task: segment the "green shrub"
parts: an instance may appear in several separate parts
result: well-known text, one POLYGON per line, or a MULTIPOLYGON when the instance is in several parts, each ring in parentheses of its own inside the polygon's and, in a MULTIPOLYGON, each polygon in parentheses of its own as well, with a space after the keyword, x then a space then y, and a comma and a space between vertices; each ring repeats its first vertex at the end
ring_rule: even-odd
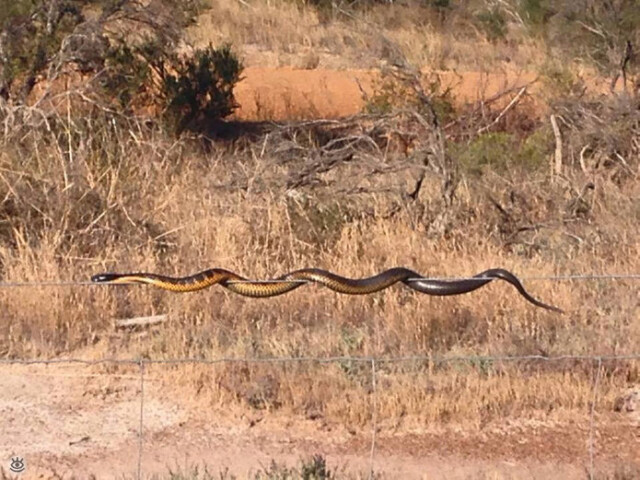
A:
POLYGON ((552 130, 548 125, 544 125, 536 130, 525 139, 520 146, 516 158, 518 164, 527 170, 536 170, 541 168, 546 165, 555 147, 555 141, 552 130))
POLYGON ((134 52, 130 46, 125 43, 121 43, 110 47, 105 59, 105 72, 100 78, 100 84, 106 96, 115 100, 121 110, 126 112, 130 111, 135 101, 140 102, 143 95, 151 72, 149 66, 145 60, 138 57, 134 52))
POLYGON ((535 171, 544 165, 553 148, 553 137, 548 128, 544 127, 537 130, 522 141, 518 140, 515 135, 504 132, 493 132, 485 133, 475 138, 468 144, 450 144, 454 158, 457 158, 462 171, 471 175, 481 175, 488 169, 502 174, 510 169, 523 169, 529 171, 535 171))
POLYGON ((463 171, 469 174, 479 175, 483 173, 484 169, 488 167, 498 172, 503 172, 511 162, 515 144, 515 140, 512 135, 504 132, 495 133, 491 132, 480 135, 467 145, 456 144, 452 149, 456 154, 453 155, 458 158, 459 163, 463 171))
MULTIPOLYGON (((16 99, 23 102, 37 83, 39 77, 51 63, 51 59, 56 57, 61 48, 62 41, 84 20, 82 9, 89 1, 78 0, 62 2, 22 0, 0 0, 0 95, 6 100, 16 99)), ((82 60, 78 64, 82 66, 82 60)))
POLYGON ((212 46, 196 50, 190 55, 177 55, 176 48, 186 27, 194 22, 200 5, 199 0, 166 0, 162 2, 138 2, 134 0, 105 1, 101 0, 19 0, 15 2, 0 0, 0 95, 10 102, 24 103, 34 86, 42 80, 54 81, 56 77, 78 71, 90 81, 82 85, 85 97, 90 96, 96 102, 125 113, 132 113, 136 106, 156 105, 163 113, 164 119, 178 132, 191 127, 199 120, 225 118, 237 108, 232 91, 240 76, 242 66, 227 44, 217 49, 212 46))
POLYGON ((317 454, 307 460, 302 460, 300 475, 303 480, 329 480, 333 477, 330 470, 327 468, 326 459, 321 455, 317 454))
POLYGON ((290 467, 272 460, 268 468, 264 468, 256 473, 253 478, 256 480, 292 480, 296 479, 305 480, 330 480, 336 477, 331 471, 327 469, 326 460, 322 455, 316 454, 309 458, 304 458, 299 461, 299 468, 294 467, 290 467))
POLYGON ((172 73, 167 69, 163 67, 162 94, 165 104, 165 116, 179 131, 191 125, 197 120, 212 119, 221 119, 231 114, 237 107, 233 93, 234 86, 239 81, 242 70, 242 66, 228 44, 216 49, 210 45, 206 48, 196 50, 192 56, 184 58, 175 58, 172 66, 176 73, 172 73))
POLYGON ((157 104, 167 125, 173 131, 178 133, 186 129, 197 129, 198 122, 221 119, 231 114, 237 107, 233 93, 233 89, 240 78, 242 66, 228 44, 216 49, 211 45, 203 49, 196 49, 189 55, 179 55, 165 47, 155 39, 148 39, 143 43, 133 47, 125 43, 121 43, 112 48, 107 57, 107 68, 103 77, 102 87, 107 96, 116 99, 123 110, 130 110, 135 102, 157 104))

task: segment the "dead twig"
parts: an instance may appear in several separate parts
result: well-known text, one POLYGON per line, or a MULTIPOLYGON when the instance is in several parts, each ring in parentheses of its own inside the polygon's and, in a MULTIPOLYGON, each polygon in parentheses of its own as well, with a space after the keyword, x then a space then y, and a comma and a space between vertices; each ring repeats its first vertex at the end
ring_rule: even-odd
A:
POLYGON ((584 155, 585 153, 590 147, 589 143, 581 149, 579 156, 579 162, 581 169, 583 173, 588 174, 589 172, 586 166, 584 155))
POLYGON ((491 123, 479 129, 477 132, 478 135, 488 130, 499 122, 509 110, 511 110, 520 100, 526 91, 527 87, 525 86, 520 89, 518 93, 491 123))

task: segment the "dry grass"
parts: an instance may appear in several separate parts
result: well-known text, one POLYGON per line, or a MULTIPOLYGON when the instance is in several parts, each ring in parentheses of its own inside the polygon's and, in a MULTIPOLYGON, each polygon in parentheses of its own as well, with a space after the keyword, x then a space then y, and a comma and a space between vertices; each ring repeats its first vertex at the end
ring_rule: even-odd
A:
MULTIPOLYGON (((552 181, 546 169, 517 164, 502 151, 503 162, 464 169, 455 201, 449 209, 451 224, 440 233, 434 228, 444 208, 440 192, 441 176, 429 169, 417 201, 407 200, 422 164, 413 150, 401 153, 390 148, 362 152, 292 187, 291 179, 312 169, 334 152, 323 150, 332 135, 311 127, 261 134, 257 139, 205 146, 193 139, 174 140, 155 129, 93 111, 82 117, 56 117, 51 126, 5 117, 8 127, 0 142, 0 264, 4 281, 87 280, 100 271, 148 271, 179 275, 219 266, 257 279, 312 265, 357 278, 394 266, 406 266, 432 276, 465 276, 501 266, 521 276, 640 271, 638 151, 637 127, 620 126, 608 136, 631 145, 623 164, 612 161, 611 145, 592 145, 584 172, 576 160, 582 148, 600 133, 602 124, 587 122, 588 134, 581 131, 589 112, 566 114, 566 174, 552 181), (588 181, 597 187, 581 195, 588 181)), ((247 299, 216 288, 190 294, 174 294, 143 287, 89 287, 0 290, 0 355, 8 358, 66 356, 178 359, 359 356, 377 357, 495 355, 605 355, 640 352, 640 300, 636 283, 629 281, 529 281, 526 285, 533 295, 568 311, 563 317, 531 306, 510 287, 497 282, 466 296, 438 298, 422 296, 400 287, 366 297, 345 297, 311 285, 274 299, 247 299), (113 319, 167 313, 170 320, 141 334, 113 331, 113 319)), ((314 10, 282 0, 245 2, 212 0, 212 7, 192 33, 195 42, 230 41, 241 47, 250 64, 289 64, 302 58, 304 68, 370 66, 395 55, 376 31, 376 24, 415 64, 481 70, 506 60, 522 68, 535 61, 533 41, 490 49, 465 30, 465 38, 430 27, 431 21, 395 5, 368 11, 358 29, 349 17, 323 23, 314 10)), ((377 364, 377 407, 381 428, 411 430, 455 422, 480 427, 496 419, 517 417, 523 421, 566 421, 587 415, 592 398, 595 368, 593 362, 449 362, 415 361, 377 364)), ((176 367, 165 374, 190 395, 198 395, 215 406, 265 409, 303 417, 317 416, 362 427, 370 421, 373 388, 369 363, 346 361, 328 364, 302 363, 272 364, 239 363, 176 367)), ((616 394, 640 379, 638 362, 604 362, 598 408, 611 411, 616 394)), ((508 114, 498 127, 529 125, 508 114)), ((375 141, 394 134, 384 123, 375 141)), ((466 140, 459 152, 470 150, 474 139, 466 140)))
POLYGON ((469 21, 454 16, 443 24, 433 9, 417 4, 382 4, 363 10, 342 10, 324 14, 309 4, 285 0, 243 2, 210 0, 210 10, 204 12, 198 24, 191 30, 190 39, 196 45, 230 42, 237 46, 248 66, 292 66, 302 68, 372 68, 397 57, 396 48, 413 64, 427 66, 432 69, 452 70, 493 71, 504 68, 511 70, 532 69, 544 60, 540 46, 537 41, 516 28, 511 34, 510 41, 492 45, 469 21))
MULTIPOLYGON (((639 186, 637 180, 613 177, 607 169, 588 177, 576 170, 552 184, 544 171, 512 169, 464 178, 454 208, 454 225, 445 236, 427 233, 441 205, 438 176, 427 176, 417 210, 399 194, 416 172, 407 168, 370 179, 359 159, 339 165, 310 184, 288 190, 287 181, 314 158, 287 154, 286 142, 263 137, 244 146, 215 146, 206 151, 189 139, 176 142, 136 124, 103 122, 101 115, 89 115, 66 128, 28 129, 5 140, 1 155, 2 239, 0 254, 4 281, 84 280, 101 271, 151 271, 182 275, 218 265, 259 279, 311 265, 352 276, 363 276, 400 264, 431 276, 463 276, 500 266, 525 276, 573 273, 640 272, 640 239, 637 234, 639 186), (576 193, 587 180, 596 181, 597 189, 576 211, 576 193), (489 201, 489 196, 510 212, 508 221, 489 201), (339 193, 360 185, 371 193, 339 193), (524 224, 538 227, 519 231, 524 224)), ((526 285, 534 295, 567 311, 565 317, 532 307, 511 288, 497 282, 469 295, 444 298, 423 297, 400 287, 367 297, 346 297, 310 285, 276 299, 250 300, 216 288, 180 296, 144 287, 91 287, 0 290, 2 354, 11 358, 61 355, 172 358, 378 356, 407 356, 611 354, 640 351, 637 288, 631 281, 530 282, 526 285), (168 312, 170 320, 144 335, 113 333, 112 319, 168 312)), ((406 429, 452 421, 479 426, 498 418, 565 420, 573 415, 584 417, 591 402, 594 366, 589 362, 511 364, 507 362, 446 363, 416 362, 378 364, 378 410, 382 426, 406 429)), ((275 410, 363 426, 370 420, 372 387, 369 364, 346 361, 332 364, 222 364, 211 367, 175 367, 175 382, 219 405, 275 410)), ((609 409, 621 388, 639 379, 637 362, 606 363, 600 383, 601 408, 609 409)), ((382 161, 393 166, 397 153, 386 152, 382 161)))

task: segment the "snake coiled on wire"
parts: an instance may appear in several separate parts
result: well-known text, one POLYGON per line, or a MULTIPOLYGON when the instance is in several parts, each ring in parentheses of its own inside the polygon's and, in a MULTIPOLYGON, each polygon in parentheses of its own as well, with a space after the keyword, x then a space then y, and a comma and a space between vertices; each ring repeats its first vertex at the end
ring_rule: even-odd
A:
POLYGON ((544 303, 536 299, 527 292, 518 278, 509 271, 502 269, 492 269, 486 270, 470 278, 446 280, 423 278, 421 274, 403 267, 396 267, 384 271, 374 276, 360 279, 347 278, 322 269, 309 268, 293 271, 271 280, 263 281, 252 281, 228 270, 216 268, 206 270, 186 277, 173 277, 149 273, 104 273, 92 276, 91 280, 96 283, 123 284, 133 283, 146 284, 174 292, 190 292, 200 290, 218 284, 235 293, 250 297, 272 297, 292 291, 307 283, 318 283, 336 292, 346 294, 369 294, 383 290, 399 282, 418 292, 436 296, 459 295, 473 291, 496 279, 504 280, 515 287, 526 300, 536 306, 563 314, 561 309, 544 303))

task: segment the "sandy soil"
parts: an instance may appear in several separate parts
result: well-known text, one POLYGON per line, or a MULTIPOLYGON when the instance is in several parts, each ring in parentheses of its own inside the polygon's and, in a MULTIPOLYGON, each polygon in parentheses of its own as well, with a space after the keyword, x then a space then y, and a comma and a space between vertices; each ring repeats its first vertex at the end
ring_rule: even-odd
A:
MULTIPOLYGON (((19 478, 87 478, 92 474, 99 478, 134 478, 138 460, 140 409, 140 378, 136 367, 114 373, 103 366, 61 365, 3 366, 0 378, 0 413, 2 420, 0 450, 7 475, 11 456, 23 456, 28 469, 19 478)), ((272 459, 293 466, 303 457, 316 453, 324 454, 331 469, 365 476, 370 468, 371 424, 356 431, 328 424, 322 418, 293 420, 277 413, 226 411, 203 405, 164 382, 158 366, 144 376, 144 426, 142 468, 145 478, 205 463, 214 474, 225 469, 243 479, 268 466, 272 459)), ((433 479, 516 478, 583 479, 589 464, 589 420, 587 414, 582 422, 507 422, 487 426, 479 431, 455 427, 395 434, 385 427, 377 434, 374 467, 381 478, 433 479)), ((640 463, 640 418, 627 414, 600 412, 596 417, 595 444, 595 466, 598 471, 609 471, 621 465, 640 463)))
MULTIPOLYGON (((274 120, 324 118, 335 118, 360 113, 365 103, 364 93, 371 96, 378 78, 376 71, 352 69, 339 70, 317 69, 310 70, 290 68, 248 67, 243 71, 243 80, 236 86, 235 93, 240 107, 234 118, 245 120, 274 120)), ((489 98, 508 89, 515 90, 506 97, 507 102, 513 98, 521 86, 530 85, 527 90, 530 100, 526 107, 541 113, 544 109, 544 87, 535 73, 509 70, 498 72, 430 72, 423 70, 424 79, 439 77, 441 92, 449 88, 455 104, 460 105, 489 98)), ((608 92, 610 86, 607 80, 583 72, 584 83, 591 92, 608 92)), ((623 87, 618 81, 617 90, 623 87)))
MULTIPOLYGON (((310 70, 287 68, 247 67, 243 74, 244 79, 237 86, 235 90, 237 100, 241 107, 236 114, 236 118, 248 120, 277 120, 307 118, 333 118, 360 113, 365 103, 363 93, 371 94, 377 77, 375 71, 365 70, 330 70, 318 69, 310 70)), ((482 73, 478 72, 438 72, 442 89, 451 88, 455 100, 462 103, 490 97, 506 89, 526 85, 536 78, 536 74, 525 72, 482 73)))

